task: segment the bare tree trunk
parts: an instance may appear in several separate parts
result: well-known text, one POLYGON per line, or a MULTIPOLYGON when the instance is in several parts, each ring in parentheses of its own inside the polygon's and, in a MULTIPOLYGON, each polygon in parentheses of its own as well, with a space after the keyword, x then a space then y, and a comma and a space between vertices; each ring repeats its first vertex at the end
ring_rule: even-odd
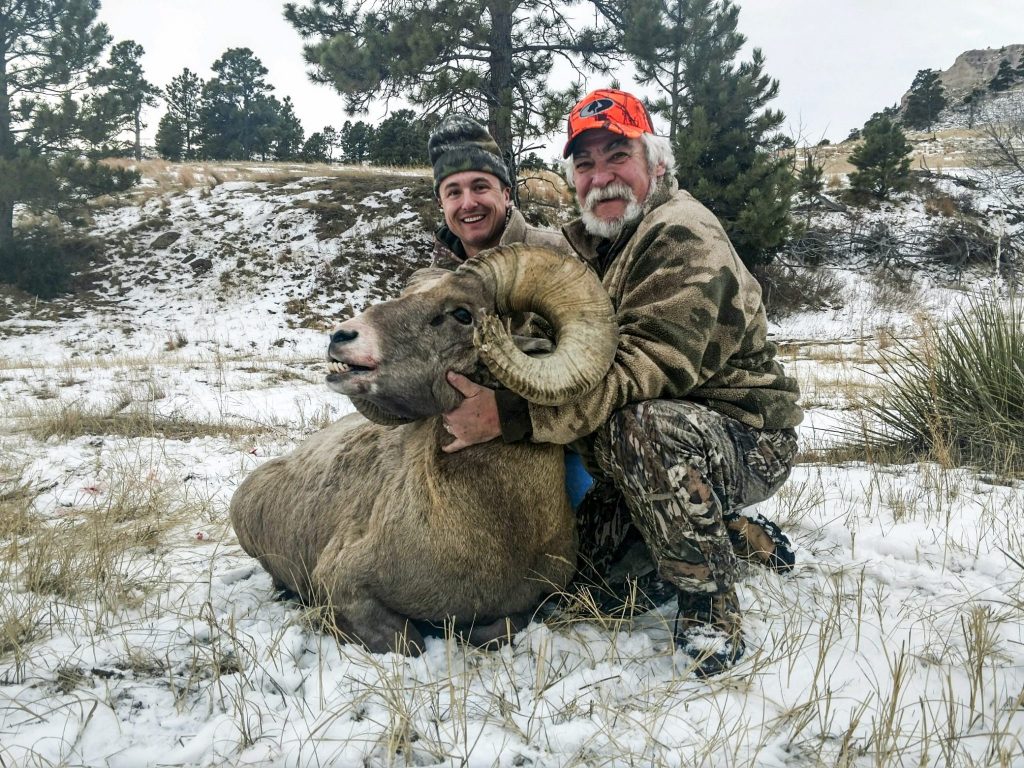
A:
POLYGON ((14 237, 13 230, 13 202, 0 199, 0 261, 3 257, 2 254, 13 241, 14 237))
MULTIPOLYGON (((6 51, 0 51, 0 162, 13 160, 15 156, 14 137, 11 130, 12 123, 6 64, 6 51)), ((0 252, 4 252, 13 241, 13 215, 14 201, 11 197, 11 190, 5 187, 4 182, 0 178, 0 252)))
POLYGON ((136 110, 134 117, 134 156, 137 162, 142 160, 141 145, 141 125, 140 110, 136 110))
POLYGON ((491 21, 490 86, 493 101, 490 106, 489 125, 492 135, 502 152, 509 171, 514 201, 518 204, 518 197, 516 180, 517 172, 514 150, 514 139, 512 129, 513 101, 514 93, 512 77, 513 67, 512 35, 515 0, 498 0, 490 4, 491 21))

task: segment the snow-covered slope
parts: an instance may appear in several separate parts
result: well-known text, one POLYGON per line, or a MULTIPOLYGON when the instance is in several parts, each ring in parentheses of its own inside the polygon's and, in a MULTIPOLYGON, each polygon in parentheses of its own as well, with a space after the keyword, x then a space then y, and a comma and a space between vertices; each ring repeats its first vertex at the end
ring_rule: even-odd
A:
POLYGON ((429 639, 424 656, 414 660, 338 645, 299 605, 274 599, 269 577, 238 547, 225 515, 230 494, 245 474, 352 407, 323 385, 324 324, 397 289, 410 269, 428 259, 434 207, 424 175, 353 177, 246 180, 162 193, 151 189, 143 203, 96 211, 94 228, 112 247, 93 294, 44 306, 10 298, 0 328, 0 762, 18 766, 834 766, 1022 766, 1024 755, 1024 487, 983 474, 931 465, 815 464, 813 450, 835 443, 834 426, 852 416, 852 395, 877 393, 877 350, 914 332, 914 314, 947 312, 956 290, 926 279, 905 303, 880 301, 878 284, 859 272, 843 272, 848 288, 842 308, 791 316, 772 328, 785 364, 801 383, 808 417, 800 432, 807 457, 777 497, 759 507, 794 537, 797 569, 786 577, 749 567, 739 587, 749 654, 733 671, 710 681, 698 681, 671 643, 672 603, 638 617, 598 617, 579 604, 544 607, 530 626, 500 651, 469 649, 448 638, 429 639))

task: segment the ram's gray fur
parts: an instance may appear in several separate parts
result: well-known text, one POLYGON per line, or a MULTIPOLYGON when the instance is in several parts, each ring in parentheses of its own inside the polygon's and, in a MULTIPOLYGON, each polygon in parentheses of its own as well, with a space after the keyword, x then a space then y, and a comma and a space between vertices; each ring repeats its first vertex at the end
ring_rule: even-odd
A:
POLYGON ((547 361, 568 374, 524 387, 541 399, 565 401, 594 385, 610 364, 617 343, 610 302, 594 275, 580 263, 538 248, 507 246, 480 255, 455 272, 420 282, 398 299, 375 306, 335 329, 328 352, 332 360, 353 364, 335 368, 327 380, 375 421, 403 422, 395 427, 372 422, 360 414, 351 414, 310 438, 290 455, 267 462, 243 481, 231 501, 231 519, 242 547, 261 562, 278 587, 294 591, 304 600, 332 608, 339 629, 375 651, 417 652, 424 644, 414 621, 449 622, 467 628, 471 642, 485 642, 505 635, 507 616, 515 623, 542 598, 566 586, 575 569, 574 517, 565 492, 562 447, 493 441, 447 455, 440 447, 449 440, 439 414, 452 409, 461 399, 445 380, 446 370, 455 370, 480 381, 491 379, 481 357, 490 362, 494 377, 508 384, 521 378, 512 368, 536 362, 512 348, 503 322, 494 322, 496 306, 506 314, 536 310, 552 323, 556 344, 547 361), (558 284, 563 286, 568 313, 553 308, 558 284))

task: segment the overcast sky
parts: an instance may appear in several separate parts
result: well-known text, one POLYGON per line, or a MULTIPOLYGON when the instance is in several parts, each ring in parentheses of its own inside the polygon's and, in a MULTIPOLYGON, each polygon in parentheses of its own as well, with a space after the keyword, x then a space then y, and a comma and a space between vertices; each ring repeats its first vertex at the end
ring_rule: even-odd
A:
MULTIPOLYGON (((815 142, 823 137, 839 141, 881 107, 895 103, 908 88, 919 68, 947 69, 962 51, 1024 42, 1024 0, 744 0, 738 22, 750 45, 760 47, 766 56, 766 71, 780 82, 780 95, 772 106, 786 112, 788 134, 815 142)), ((290 94, 307 134, 328 124, 338 127, 345 121, 342 98, 326 86, 315 86, 306 78, 299 37, 282 17, 283 0, 102 0, 100 15, 116 40, 133 39, 146 49, 144 61, 147 77, 161 87, 186 66, 208 78, 211 64, 229 47, 250 47, 269 70, 268 78, 279 98, 290 94)), ((154 134, 160 111, 154 109, 148 118, 150 138, 154 134)), ((376 122, 383 114, 383 104, 365 120, 376 122)), ((595 89, 607 83, 594 77, 585 86, 595 89)), ((628 89, 631 84, 626 77, 621 84, 628 89)))

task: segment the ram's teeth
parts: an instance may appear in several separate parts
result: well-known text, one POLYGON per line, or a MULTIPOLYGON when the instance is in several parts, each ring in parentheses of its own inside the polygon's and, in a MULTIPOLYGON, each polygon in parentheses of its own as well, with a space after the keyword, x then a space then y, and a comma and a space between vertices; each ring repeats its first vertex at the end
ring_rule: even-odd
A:
POLYGON ((334 361, 330 361, 328 367, 329 371, 335 373, 340 373, 345 372, 349 370, 349 366, 342 362, 334 361))

